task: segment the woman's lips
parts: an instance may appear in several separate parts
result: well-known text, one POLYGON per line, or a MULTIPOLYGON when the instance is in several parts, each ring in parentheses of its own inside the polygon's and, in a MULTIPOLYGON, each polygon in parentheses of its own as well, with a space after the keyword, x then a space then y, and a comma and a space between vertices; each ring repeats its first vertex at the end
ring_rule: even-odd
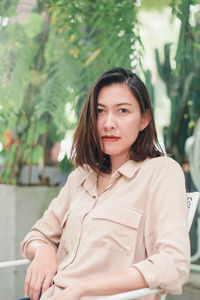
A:
POLYGON ((110 135, 106 135, 102 137, 103 141, 114 142, 119 140, 120 138, 121 137, 111 135, 109 136, 110 135))

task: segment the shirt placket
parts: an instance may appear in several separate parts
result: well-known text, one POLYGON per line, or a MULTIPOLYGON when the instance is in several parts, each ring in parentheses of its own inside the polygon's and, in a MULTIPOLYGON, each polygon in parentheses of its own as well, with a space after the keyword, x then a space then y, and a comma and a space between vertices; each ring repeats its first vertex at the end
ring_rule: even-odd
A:
POLYGON ((87 208, 83 214, 80 223, 80 227, 78 236, 76 244, 74 247, 74 250, 73 250, 68 258, 67 263, 66 262, 64 266, 61 266, 61 269, 66 267, 73 263, 76 258, 79 248, 81 241, 82 234, 84 225, 84 221, 87 216, 93 209, 95 207, 98 200, 97 185, 97 184, 90 182, 87 184, 83 185, 83 187, 87 193, 88 193, 91 198, 91 203, 87 208))
POLYGON ((98 196, 97 185, 97 180, 95 183, 91 181, 83 186, 85 190, 89 195, 91 198, 91 204, 84 213, 81 220, 80 225, 79 235, 78 236, 76 246, 75 244, 74 249, 71 254, 68 258, 67 263, 62 267, 60 268, 66 267, 72 264, 76 258, 80 247, 83 232, 84 222, 84 221, 87 216, 95 207, 98 203, 99 199, 103 196, 105 196, 105 193, 109 192, 109 191, 119 178, 121 173, 117 172, 112 175, 109 186, 106 189, 102 194, 98 196))

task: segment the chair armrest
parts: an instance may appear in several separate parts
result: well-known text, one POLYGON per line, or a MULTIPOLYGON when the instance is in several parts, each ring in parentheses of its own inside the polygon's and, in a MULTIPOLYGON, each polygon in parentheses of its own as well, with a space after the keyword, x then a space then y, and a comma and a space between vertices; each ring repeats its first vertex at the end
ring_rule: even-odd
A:
MULTIPOLYGON (((144 288, 145 289, 141 289, 128 292, 124 293, 117 294, 100 298, 99 300, 130 300, 138 298, 144 296, 153 294, 162 293, 162 290, 158 289, 154 289, 144 288)), ((0 269, 4 268, 15 267, 26 265, 30 264, 30 260, 26 259, 22 259, 20 260, 14 260, 10 261, 0 262, 0 269)), ((160 300, 164 300, 165 299, 165 295, 166 294, 162 295, 160 300)))
POLYGON ((10 261, 0 262, 0 269, 3 268, 14 267, 19 266, 26 265, 30 263, 30 260, 26 259, 23 259, 19 260, 14 260, 10 261))
MULTIPOLYGON (((129 300, 136 299, 136 298, 144 296, 153 294, 162 293, 162 290, 158 289, 154 289, 144 288, 145 289, 141 289, 128 292, 124 293, 122 293, 110 296, 103 297, 98 300, 129 300)), ((163 296, 165 296, 164 294, 163 296)))

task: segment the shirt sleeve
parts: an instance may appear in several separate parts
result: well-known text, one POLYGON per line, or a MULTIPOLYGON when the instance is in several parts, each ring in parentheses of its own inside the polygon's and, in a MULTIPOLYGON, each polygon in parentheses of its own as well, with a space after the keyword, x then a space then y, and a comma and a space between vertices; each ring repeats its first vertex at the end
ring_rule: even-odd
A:
POLYGON ((62 232, 62 221, 70 206, 71 200, 73 197, 76 188, 75 177, 77 177, 77 172, 73 171, 69 176, 67 182, 61 190, 57 197, 53 199, 49 207, 45 212, 42 218, 37 221, 30 231, 25 237, 21 244, 21 253, 23 257, 26 257, 26 250, 27 246, 31 241, 36 240, 41 240, 51 245, 57 249, 60 239, 62 232))
POLYGON ((174 294, 182 294, 182 286, 188 278, 190 266, 190 247, 188 229, 185 183, 184 175, 180 166, 173 160, 169 158, 164 158, 154 172, 151 179, 150 189, 145 220, 145 241, 147 253, 147 259, 139 262, 134 265, 143 275, 150 288, 160 288, 165 291, 174 294))

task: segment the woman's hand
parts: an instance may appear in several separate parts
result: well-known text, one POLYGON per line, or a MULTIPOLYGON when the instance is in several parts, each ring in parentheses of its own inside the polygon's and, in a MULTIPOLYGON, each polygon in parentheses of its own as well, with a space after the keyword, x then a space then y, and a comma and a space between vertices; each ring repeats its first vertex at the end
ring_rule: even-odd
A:
POLYGON ((35 254, 31 264, 29 266, 26 274, 24 292, 26 297, 28 296, 33 300, 38 300, 39 298, 40 292, 42 288, 42 293, 46 291, 51 285, 53 280, 53 278, 57 271, 57 260, 56 251, 53 246, 49 245, 45 243, 40 243, 37 247, 35 251, 35 254))

